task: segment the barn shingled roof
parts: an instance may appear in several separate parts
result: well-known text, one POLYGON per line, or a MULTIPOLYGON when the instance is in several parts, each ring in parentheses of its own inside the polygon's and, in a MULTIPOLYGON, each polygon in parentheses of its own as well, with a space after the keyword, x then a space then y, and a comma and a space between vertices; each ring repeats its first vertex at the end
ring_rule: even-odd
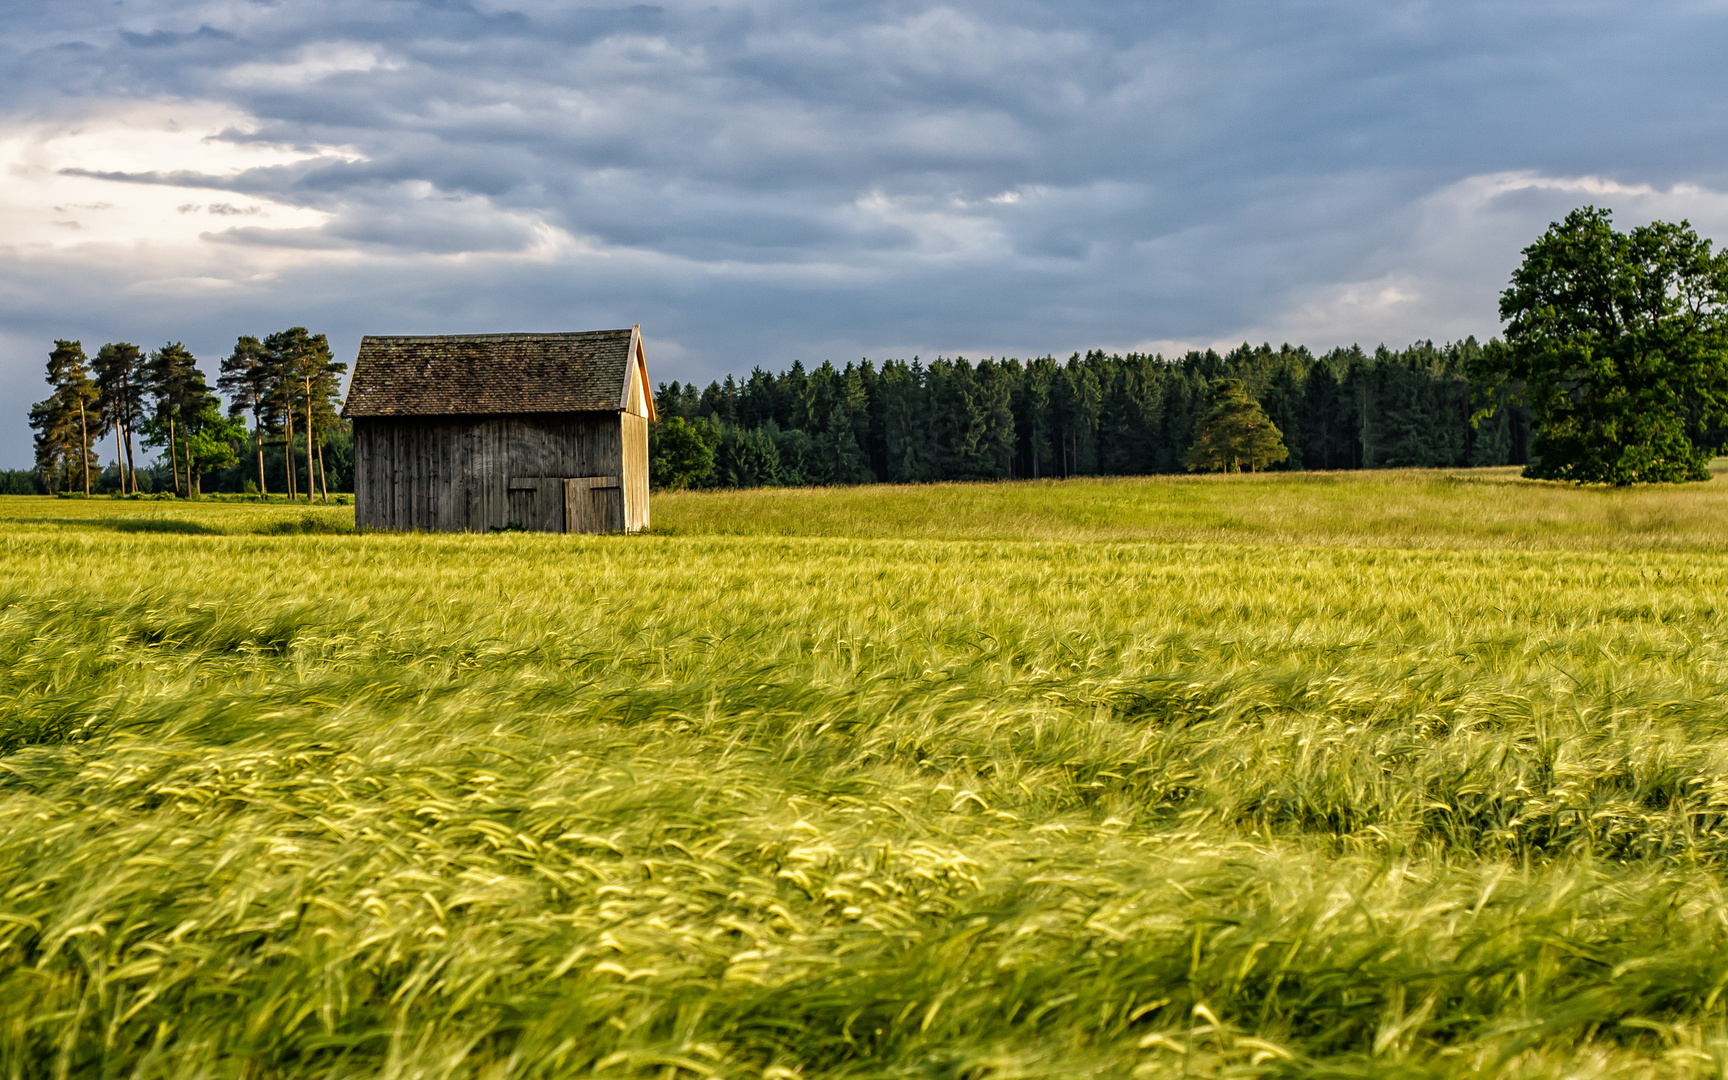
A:
POLYGON ((595 411, 620 411, 630 362, 631 329, 583 332, 416 336, 367 336, 362 339, 342 413, 348 417, 365 417, 595 411))

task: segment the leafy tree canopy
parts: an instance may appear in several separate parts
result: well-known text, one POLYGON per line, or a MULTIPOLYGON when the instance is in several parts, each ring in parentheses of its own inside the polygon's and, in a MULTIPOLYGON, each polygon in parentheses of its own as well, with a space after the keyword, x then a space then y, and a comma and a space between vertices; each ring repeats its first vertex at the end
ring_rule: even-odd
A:
POLYGON ((1201 423, 1196 440, 1186 459, 1189 471, 1252 472, 1286 460, 1289 455, 1279 430, 1239 380, 1229 379, 1221 383, 1214 392, 1213 405, 1201 423))
POLYGON ((1709 450, 1703 437, 1709 426, 1728 420, 1728 253, 1715 254, 1687 223, 1657 222, 1622 233, 1613 229, 1610 211, 1588 206, 1573 211, 1528 247, 1499 303, 1508 349, 1484 351, 1476 360, 1479 373, 1520 381, 1537 424, 1527 476, 1616 485, 1708 479, 1709 450))
POLYGON ((674 417, 654 427, 650 457, 651 481, 656 488, 667 490, 679 490, 707 479, 714 468, 714 452, 696 431, 681 418, 674 417))

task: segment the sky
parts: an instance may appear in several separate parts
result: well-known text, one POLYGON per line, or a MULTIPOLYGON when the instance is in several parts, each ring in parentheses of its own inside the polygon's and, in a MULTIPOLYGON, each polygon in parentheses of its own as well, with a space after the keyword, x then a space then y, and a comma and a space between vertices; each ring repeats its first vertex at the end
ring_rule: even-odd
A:
POLYGON ((1728 237, 1728 2, 1136 2, 997 0, 945 4, 760 0, 618 5, 502 0, 70 0, 0 3, 0 468, 30 465, 29 403, 47 396, 42 371, 54 338, 188 345, 211 376, 238 336, 306 325, 351 362, 361 335, 598 329, 642 324, 653 380, 706 380, 800 361, 1180 350, 1248 342, 1375 346, 1496 334, 1498 297, 1525 246, 1576 205, 1610 206, 1619 225, 1686 218, 1706 237, 1728 237))

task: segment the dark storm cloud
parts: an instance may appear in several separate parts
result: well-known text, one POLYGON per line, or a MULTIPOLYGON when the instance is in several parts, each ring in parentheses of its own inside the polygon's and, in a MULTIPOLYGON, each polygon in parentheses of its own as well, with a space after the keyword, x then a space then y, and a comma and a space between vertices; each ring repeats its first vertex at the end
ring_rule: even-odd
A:
MULTIPOLYGON (((1435 225, 1436 195, 1469 178, 1511 172, 1720 188, 1728 161, 1720 55, 1728 25, 1721 4, 1517 3, 703 3, 624 6, 397 2, 104 3, 14 7, 0 52, 0 92, 16 117, 80 122, 84 109, 140 100, 221 103, 251 118, 219 139, 322 153, 314 159, 218 176, 181 168, 80 167, 115 182, 231 192, 325 213, 323 225, 292 228, 203 216, 212 251, 347 252, 343 264, 300 265, 218 289, 150 285, 150 271, 12 254, 0 261, 6 344, 63 335, 200 338, 212 354, 239 334, 297 321, 337 332, 539 328, 643 322, 666 346, 657 376, 688 378, 792 359, 960 349, 1029 353, 1315 325, 1340 339, 1387 330, 1410 337, 1493 332, 1493 296, 1527 234, 1498 239, 1479 293, 1439 326, 1290 316, 1316 288, 1398 274, 1435 225)), ((1543 190, 1518 229, 1575 197, 1543 190)))

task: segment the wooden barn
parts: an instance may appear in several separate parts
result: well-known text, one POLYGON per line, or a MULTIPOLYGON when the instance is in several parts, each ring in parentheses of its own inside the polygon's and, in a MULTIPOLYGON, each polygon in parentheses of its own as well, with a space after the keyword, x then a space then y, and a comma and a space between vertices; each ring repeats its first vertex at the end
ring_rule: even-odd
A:
POLYGON ((639 328, 573 333, 418 336, 369 336, 362 339, 343 410, 354 431, 356 525, 363 529, 481 531, 515 528, 551 532, 636 531, 649 525, 648 425, 656 416, 639 328))

